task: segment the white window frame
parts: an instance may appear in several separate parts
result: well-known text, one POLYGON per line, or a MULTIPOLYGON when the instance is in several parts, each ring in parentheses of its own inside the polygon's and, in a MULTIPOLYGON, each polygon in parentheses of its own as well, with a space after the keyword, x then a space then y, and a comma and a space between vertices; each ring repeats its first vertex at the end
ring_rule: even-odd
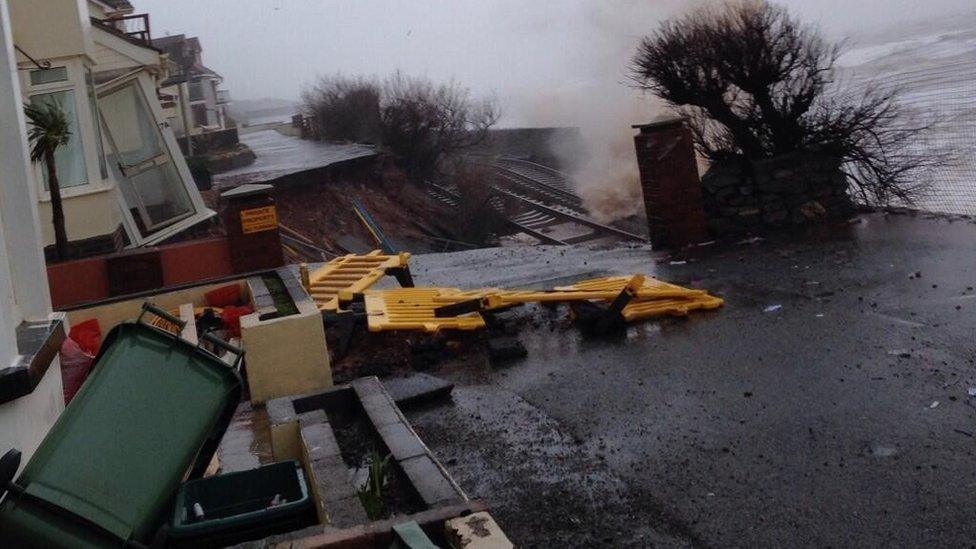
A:
MULTIPOLYGON (((74 92, 75 111, 81 136, 71 136, 75 139, 81 138, 82 150, 85 159, 87 182, 83 184, 61 188, 62 199, 104 192, 114 188, 115 183, 110 174, 102 179, 99 166, 102 161, 99 157, 94 126, 95 114, 91 108, 85 76, 91 66, 80 58, 51 60, 51 68, 65 67, 67 71, 68 80, 35 85, 30 83, 30 72, 37 68, 21 71, 21 82, 25 100, 29 102, 32 96, 49 93, 68 91, 74 92)), ((40 163, 33 163, 32 167, 38 187, 38 199, 42 202, 50 202, 50 196, 40 163)))
MULTIPOLYGON (((155 83, 146 71, 138 71, 96 86, 96 95, 100 97, 134 83, 139 87, 162 136, 164 145, 189 197, 195 212, 144 237, 141 232, 119 185, 115 186, 114 193, 118 207, 121 211, 123 224, 130 241, 130 247, 135 247, 155 244, 163 241, 217 214, 206 207, 198 190, 169 124, 156 97, 155 83)), ((108 129, 102 124, 102 133, 107 150, 114 150, 110 141, 108 129)))

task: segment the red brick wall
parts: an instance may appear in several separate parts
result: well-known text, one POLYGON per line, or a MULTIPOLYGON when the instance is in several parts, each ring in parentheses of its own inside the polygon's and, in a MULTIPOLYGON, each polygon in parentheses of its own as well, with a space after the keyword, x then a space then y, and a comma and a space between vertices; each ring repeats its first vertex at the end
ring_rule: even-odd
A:
MULTIPOLYGON (((163 275, 163 287, 173 286, 233 275, 227 240, 221 237, 186 242, 158 247, 163 275)), ((56 309, 112 297, 109 290, 107 262, 108 254, 78 260, 49 264, 47 269, 53 307, 56 309)))
POLYGON ((640 127, 640 132, 634 139, 652 245, 664 247, 676 247, 708 240, 700 181, 691 131, 681 119, 640 127))

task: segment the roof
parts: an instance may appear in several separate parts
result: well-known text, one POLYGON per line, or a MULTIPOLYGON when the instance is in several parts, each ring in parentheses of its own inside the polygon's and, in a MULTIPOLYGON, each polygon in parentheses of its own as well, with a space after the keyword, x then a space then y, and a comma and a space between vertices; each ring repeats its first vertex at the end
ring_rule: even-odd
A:
POLYGON ((167 52, 170 47, 183 42, 187 39, 184 34, 179 34, 177 35, 171 35, 152 39, 152 45, 167 52))
MULTIPOLYGON (((181 68, 187 67, 186 72, 191 76, 214 76, 220 78, 219 73, 207 67, 198 61, 198 53, 203 51, 198 37, 187 37, 185 33, 153 39, 152 45, 169 54, 171 61, 181 68)), ((173 81, 183 81, 178 78, 173 81)))

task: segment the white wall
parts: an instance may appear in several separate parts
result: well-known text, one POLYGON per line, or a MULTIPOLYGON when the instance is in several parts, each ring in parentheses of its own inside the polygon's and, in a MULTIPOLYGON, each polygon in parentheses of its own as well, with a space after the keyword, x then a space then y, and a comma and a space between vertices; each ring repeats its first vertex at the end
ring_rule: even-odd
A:
MULTIPOLYGON (((21 96, 7 0, 0 0, 0 141, 3 145, 0 149, 0 369, 18 366, 18 351, 16 341, 16 327, 24 320, 44 320, 49 318, 51 307, 45 266, 42 253, 37 208, 37 200, 27 152, 26 127, 22 110, 21 96)), ((60 364, 56 358, 32 393, 0 405, 0 453, 12 448, 20 448, 26 462, 64 408, 60 364)))
POLYGON ((58 417, 64 408, 60 362, 56 358, 41 381, 31 394, 0 405, 0 456, 9 449, 15 448, 22 452, 21 466, 25 465, 58 417))
POLYGON ((56 58, 81 54, 92 56, 93 46, 87 0, 9 0, 9 10, 12 21, 14 42, 29 55, 36 59, 56 58))

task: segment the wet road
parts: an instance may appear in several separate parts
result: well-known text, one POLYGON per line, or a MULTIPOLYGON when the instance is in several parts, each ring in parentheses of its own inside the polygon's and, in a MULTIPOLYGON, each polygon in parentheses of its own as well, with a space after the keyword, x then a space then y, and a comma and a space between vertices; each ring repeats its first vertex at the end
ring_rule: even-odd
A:
POLYGON ((705 246, 680 265, 645 249, 587 250, 543 247, 415 257, 412 262, 418 283, 447 283, 460 286, 515 285, 584 273, 642 271, 716 292, 728 300, 725 308, 717 312, 635 326, 622 341, 585 341, 558 319, 525 326, 520 337, 529 350, 529 358, 499 370, 472 363, 445 367, 437 374, 457 381, 453 403, 408 413, 416 430, 470 495, 486 499, 511 538, 526 547, 765 546, 968 546, 976 536, 972 512, 976 499, 976 397, 967 394, 976 384, 976 224, 872 215, 831 238, 705 246))

